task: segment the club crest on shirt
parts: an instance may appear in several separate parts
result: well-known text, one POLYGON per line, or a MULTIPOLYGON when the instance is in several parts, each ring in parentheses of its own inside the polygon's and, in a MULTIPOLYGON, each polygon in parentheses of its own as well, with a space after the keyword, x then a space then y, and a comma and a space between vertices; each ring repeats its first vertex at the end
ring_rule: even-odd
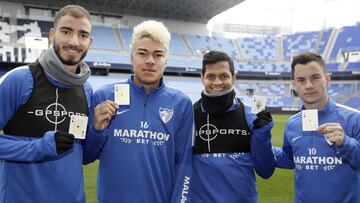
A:
POLYGON ((160 107, 159 110, 159 114, 162 120, 165 124, 169 121, 170 121, 173 115, 173 109, 164 108, 160 107))

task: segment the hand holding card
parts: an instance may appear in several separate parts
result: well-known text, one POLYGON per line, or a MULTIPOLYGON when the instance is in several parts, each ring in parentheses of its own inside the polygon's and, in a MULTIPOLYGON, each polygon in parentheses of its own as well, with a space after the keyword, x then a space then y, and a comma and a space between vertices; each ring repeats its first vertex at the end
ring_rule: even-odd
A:
POLYGON ((130 88, 129 84, 115 84, 114 89, 114 102, 118 104, 119 105, 130 105, 130 88))
POLYGON ((309 109, 311 110, 302 110, 302 127, 303 131, 316 131, 318 127, 318 110, 314 109, 309 109))
POLYGON ((73 134, 76 139, 85 139, 86 135, 87 125, 88 121, 88 117, 86 116, 84 116, 72 115, 70 120, 69 133, 69 134, 73 134))
POLYGON ((266 98, 263 96, 258 96, 254 95, 253 98, 251 112, 255 114, 259 113, 261 111, 265 110, 265 104, 266 98))

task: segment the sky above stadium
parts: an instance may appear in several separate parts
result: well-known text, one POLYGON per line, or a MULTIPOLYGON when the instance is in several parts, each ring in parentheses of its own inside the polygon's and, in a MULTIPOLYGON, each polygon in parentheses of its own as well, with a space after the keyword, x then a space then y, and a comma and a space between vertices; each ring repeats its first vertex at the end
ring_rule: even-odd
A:
POLYGON ((218 22, 239 24, 246 25, 271 26, 278 26, 290 28, 292 32, 305 31, 312 31, 319 30, 323 28, 334 27, 340 27, 348 25, 353 25, 357 22, 360 22, 360 0, 245 0, 245 1, 222 13, 216 16, 209 21, 209 26, 214 23, 218 22))

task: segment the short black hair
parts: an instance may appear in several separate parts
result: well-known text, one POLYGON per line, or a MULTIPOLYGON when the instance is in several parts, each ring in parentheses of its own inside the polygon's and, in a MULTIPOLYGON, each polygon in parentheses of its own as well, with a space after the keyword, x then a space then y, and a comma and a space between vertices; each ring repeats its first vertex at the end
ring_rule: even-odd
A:
POLYGON ((209 64, 214 64, 221 61, 226 61, 229 63, 230 69, 231 74, 234 75, 235 73, 234 69, 234 65, 233 61, 225 52, 217 51, 210 51, 205 54, 204 53, 202 64, 202 75, 205 75, 206 69, 206 65, 209 64))
POLYGON ((294 78, 295 65, 300 64, 304 65, 310 62, 317 62, 322 68, 325 74, 326 74, 325 62, 324 62, 323 58, 319 55, 315 53, 311 52, 304 52, 299 54, 295 56, 294 56, 291 64, 292 78, 294 78))

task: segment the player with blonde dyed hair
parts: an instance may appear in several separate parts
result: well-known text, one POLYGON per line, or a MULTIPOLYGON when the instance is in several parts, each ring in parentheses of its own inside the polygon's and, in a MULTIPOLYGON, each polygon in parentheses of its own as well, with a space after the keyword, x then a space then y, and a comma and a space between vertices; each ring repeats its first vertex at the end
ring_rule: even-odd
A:
POLYGON ((164 25, 162 22, 151 20, 147 21, 145 21, 135 27, 132 35, 131 48, 133 48, 141 39, 145 37, 153 39, 155 41, 159 42, 165 46, 167 51, 169 50, 169 45, 171 38, 171 36, 168 30, 164 25))
POLYGON ((191 143, 193 124, 193 114, 191 100, 184 94, 178 90, 166 86, 163 81, 163 76, 166 66, 169 49, 170 34, 166 27, 160 22, 154 21, 146 21, 134 27, 134 32, 132 36, 131 61, 134 73, 128 80, 105 86, 94 93, 94 122, 90 128, 87 142, 85 147, 86 163, 99 159, 99 170, 97 191, 99 203, 136 202, 162 203, 177 202, 187 202, 191 177, 192 159, 192 148, 191 143))

